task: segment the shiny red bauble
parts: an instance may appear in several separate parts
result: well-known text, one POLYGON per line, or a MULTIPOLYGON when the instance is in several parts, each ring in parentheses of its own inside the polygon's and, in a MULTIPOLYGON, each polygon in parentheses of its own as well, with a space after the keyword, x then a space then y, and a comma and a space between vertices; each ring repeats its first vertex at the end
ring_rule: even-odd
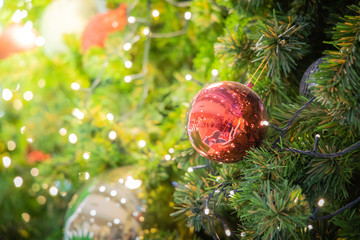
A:
POLYGON ((268 122, 263 102, 253 90, 242 84, 235 82, 218 82, 209 85, 200 90, 194 98, 187 111, 186 124, 187 134, 193 147, 203 156, 213 161, 225 163, 231 163, 239 161, 246 155, 247 151, 260 145, 266 134, 268 122))
POLYGON ((18 23, 13 23, 8 26, 4 28, 0 36, 0 59, 5 58, 13 54, 21 52, 32 49, 36 47, 35 42, 36 37, 38 36, 37 32, 33 29, 22 24, 18 23))
POLYGON ((123 30, 125 27, 127 22, 126 5, 122 3, 117 9, 109 11, 105 13, 96 15, 90 20, 85 29, 82 36, 82 48, 84 52, 92 46, 104 47, 107 38, 109 34, 119 30, 123 30))

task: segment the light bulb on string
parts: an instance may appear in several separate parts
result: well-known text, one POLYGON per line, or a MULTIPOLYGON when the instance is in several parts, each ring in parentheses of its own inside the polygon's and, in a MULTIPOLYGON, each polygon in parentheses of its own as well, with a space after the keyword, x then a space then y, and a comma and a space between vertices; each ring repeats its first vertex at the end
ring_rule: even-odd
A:
POLYGON ((166 162, 167 161, 171 160, 171 155, 170 154, 166 154, 165 157, 166 162))
POLYGON ((136 18, 133 16, 129 16, 127 20, 128 20, 128 23, 132 24, 136 22, 136 18))
POLYGON ((124 44, 123 47, 124 50, 127 51, 131 49, 132 45, 132 44, 128 42, 124 44))
POLYGON ((142 35, 148 36, 150 33, 150 28, 149 27, 145 27, 142 32, 144 34, 142 35))
POLYGON ((25 93, 24 91, 23 98, 27 101, 31 101, 33 98, 33 93, 30 91, 26 91, 25 93))
POLYGON ((71 88, 76 91, 80 89, 80 85, 81 84, 74 82, 71 84, 71 88))
POLYGON ((130 76, 125 76, 124 79, 125 82, 128 83, 132 81, 132 77, 130 76))
POLYGON ((187 11, 186 11, 184 15, 184 17, 186 20, 190 20, 192 15, 191 16, 191 12, 187 11))
POLYGON ((67 130, 65 128, 61 128, 59 131, 59 133, 61 136, 65 136, 67 134, 67 130))
POLYGON ((324 199, 320 199, 318 202, 318 206, 321 207, 323 206, 325 202, 324 199))
POLYGON ((5 168, 9 168, 11 164, 11 160, 8 156, 4 156, 3 159, 3 164, 5 168))
POLYGON ((75 144, 76 143, 78 139, 76 135, 77 134, 71 133, 69 136, 69 142, 73 144, 75 144))
POLYGON ((19 188, 20 187, 21 187, 23 183, 23 179, 19 176, 18 176, 14 178, 14 183, 15 187, 19 188))
POLYGON ((2 94, 2 98, 6 101, 8 101, 12 99, 13 95, 12 91, 9 89, 5 88, 4 90, 3 88, 2 94))
POLYGON ((55 196, 58 194, 58 188, 54 187, 56 186, 51 186, 53 187, 50 187, 49 191, 50 195, 55 196))
POLYGON ((113 121, 114 119, 114 115, 112 113, 108 113, 106 116, 106 117, 109 121, 113 121))
POLYGON ((117 134, 116 133, 115 131, 110 131, 109 136, 108 134, 109 139, 113 140, 116 139, 117 134))
POLYGON ((127 69, 130 69, 132 66, 133 65, 131 61, 127 60, 127 62, 126 60, 124 64, 127 69))
POLYGON ((152 12, 152 16, 155 18, 159 17, 160 14, 158 10, 156 9, 155 8, 152 12))
POLYGON ((140 147, 142 148, 146 146, 146 141, 142 140, 141 139, 138 143, 139 147, 140 147))
POLYGON ((218 72, 219 73, 217 69, 212 69, 211 73, 213 77, 214 75, 214 77, 218 76, 218 72))

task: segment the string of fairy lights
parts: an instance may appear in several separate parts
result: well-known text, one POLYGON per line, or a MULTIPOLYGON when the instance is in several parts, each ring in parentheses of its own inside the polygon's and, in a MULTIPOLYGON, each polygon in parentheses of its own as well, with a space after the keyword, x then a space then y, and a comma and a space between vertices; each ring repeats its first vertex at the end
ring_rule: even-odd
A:
MULTIPOLYGON (((142 18, 130 15, 127 19, 127 23, 132 25, 137 24, 146 26, 140 28, 141 35, 146 38, 144 49, 143 66, 141 72, 136 74, 124 76, 124 82, 129 83, 137 79, 143 78, 145 86, 145 79, 147 72, 147 63, 149 58, 150 44, 150 39, 155 38, 171 38, 186 34, 192 15, 190 11, 186 11, 183 16, 186 21, 183 29, 175 32, 165 33, 156 33, 151 31, 150 17, 146 18, 142 18)), ((101 82, 102 76, 108 64, 108 56, 103 65, 97 77, 90 88, 82 88, 81 84, 75 81, 70 84, 70 88, 74 91, 87 91, 88 95, 84 102, 85 108, 88 99, 101 82)), ((32 33, 33 25, 32 21, 27 21, 24 25, 24 30, 20 35, 22 41, 29 42, 34 42, 36 46, 40 47, 44 45, 46 39, 41 36, 36 36, 32 33)), ((8 88, 3 88, 1 95, 2 99, 7 102, 13 100, 13 106, 15 110, 19 110, 23 107, 22 100, 16 99, 20 88, 20 84, 18 84, 16 89, 12 90, 8 88)), ((45 183, 34 183, 30 190, 34 193, 39 192, 41 188, 48 191, 51 197, 55 197, 59 195, 64 196, 68 195, 66 191, 60 191, 56 184, 52 185, 45 183)), ((29 12, 32 7, 31 0, 27 1, 27 10, 16 10, 11 18, 13 22, 18 23, 22 22, 28 16, 29 12)), ((9 153, 3 156, 2 160, 4 168, 10 168, 12 164, 11 151, 15 150, 17 144, 12 140, 8 140, 7 147, 9 153)), ((61 127, 58 132, 60 136, 67 137, 70 144, 76 144, 79 140, 77 134, 68 130, 66 127, 61 127)), ((135 33, 130 34, 131 38, 126 40, 120 47, 124 51, 130 51, 133 45, 137 43, 142 37, 135 33)), ((73 108, 72 115, 77 119, 82 121, 85 117, 85 111, 78 108, 73 108)), ((13 181, 16 188, 21 188, 25 180, 20 176, 16 176, 13 181)), ((33 91, 25 91, 22 96, 25 101, 31 101, 34 97, 33 91)), ((164 155, 164 160, 167 161, 173 160, 171 155, 175 152, 174 148, 169 148, 168 153, 164 155)), ((157 19, 161 18, 161 12, 157 9, 151 9, 151 17, 157 19)), ((47 200, 46 195, 37 195, 37 202, 41 205, 46 204, 47 200)), ((79 178, 86 181, 90 179, 90 175, 88 171, 79 173, 79 178)), ((37 167, 33 167, 30 171, 31 176, 36 178, 41 173, 37 167)), ((189 6, 188 2, 183 2, 181 6, 177 3, 172 1, 167 1, 168 3, 178 7, 187 7, 189 6)), ((116 131, 112 130, 108 134, 109 140, 114 140, 118 137, 116 131)), ((133 68, 133 62, 129 60, 124 60, 124 65, 127 70, 133 68)), ((111 122, 115 121, 115 115, 109 111, 106 115, 106 119, 111 122)), ((37 83, 38 88, 44 88, 46 85, 46 79, 40 79, 37 83)), ((85 150, 82 156, 85 160, 91 159, 91 151, 85 150)), ((30 214, 25 212, 21 214, 23 219, 26 223, 30 221, 30 214)), ((137 144, 140 149, 146 147, 146 141, 141 139, 137 144)), ((186 81, 191 81, 202 84, 191 77, 190 73, 184 77, 186 81)), ((26 126, 21 126, 20 133, 26 135, 26 126)), ((212 69, 212 76, 216 77, 218 74, 218 70, 212 69)), ((32 143, 36 140, 32 137, 27 137, 27 142, 32 143)), ((136 6, 137 0, 133 6, 128 7, 130 11, 136 6)), ((147 94, 145 90, 142 101, 144 101, 147 94)), ((0 117, 4 116, 6 112, 2 111, 0 117)), ((116 192, 110 192, 111 197, 116 192)), ((97 214, 92 211, 91 215, 97 214)), ((117 224, 116 219, 113 224, 117 224)), ((104 190, 101 187, 100 191, 104 190)), ((137 31, 138 27, 134 29, 137 31)))

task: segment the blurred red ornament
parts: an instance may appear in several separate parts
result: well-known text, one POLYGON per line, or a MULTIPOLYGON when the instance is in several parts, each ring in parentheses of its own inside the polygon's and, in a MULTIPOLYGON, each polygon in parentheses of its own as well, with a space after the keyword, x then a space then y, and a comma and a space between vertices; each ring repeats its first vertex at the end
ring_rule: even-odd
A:
POLYGON ((268 122, 266 121, 267 117, 263 103, 257 94, 247 86, 236 82, 218 82, 209 85, 199 91, 188 108, 186 120, 186 130, 191 143, 196 150, 203 156, 216 162, 231 163, 239 161, 246 155, 246 151, 259 146, 266 135, 268 122))
POLYGON ((6 58, 10 55, 28 50, 32 49, 36 47, 35 40, 38 35, 36 31, 31 27, 18 23, 13 23, 6 27, 2 32, 0 36, 0 59, 6 58))
POLYGON ((122 3, 117 9, 106 12, 108 13, 98 14, 91 18, 84 31, 82 37, 82 48, 84 52, 92 46, 97 46, 104 47, 107 38, 109 34, 119 30, 123 30, 125 27, 127 22, 126 5, 122 3))
POLYGON ((32 148, 30 147, 28 147, 27 159, 28 163, 33 164, 37 162, 41 162, 51 158, 51 155, 49 154, 43 153, 42 151, 36 150, 32 150, 32 148))

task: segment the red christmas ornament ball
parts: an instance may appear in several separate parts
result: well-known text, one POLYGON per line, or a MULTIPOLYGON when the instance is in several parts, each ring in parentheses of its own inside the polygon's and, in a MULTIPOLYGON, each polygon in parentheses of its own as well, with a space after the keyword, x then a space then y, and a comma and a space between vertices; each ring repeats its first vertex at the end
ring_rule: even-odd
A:
POLYGON ((263 103, 257 94, 250 88, 242 84, 235 82, 218 82, 209 85, 199 91, 188 108, 186 120, 186 128, 189 139, 194 148, 203 156, 213 161, 225 163, 231 163, 239 161, 246 155, 246 151, 259 146, 266 135, 268 122, 266 121, 267 117, 263 103))
POLYGON ((123 30, 125 27, 127 22, 126 5, 122 3, 117 9, 108 11, 107 13, 98 14, 91 18, 84 31, 82 37, 82 48, 84 52, 92 46, 104 47, 107 38, 109 34, 119 30, 123 30))
POLYGON ((35 42, 36 37, 38 36, 37 32, 33 29, 26 26, 18 23, 14 23, 4 28, 0 36, 0 59, 5 58, 13 54, 21 52, 32 49, 36 47, 35 42))

